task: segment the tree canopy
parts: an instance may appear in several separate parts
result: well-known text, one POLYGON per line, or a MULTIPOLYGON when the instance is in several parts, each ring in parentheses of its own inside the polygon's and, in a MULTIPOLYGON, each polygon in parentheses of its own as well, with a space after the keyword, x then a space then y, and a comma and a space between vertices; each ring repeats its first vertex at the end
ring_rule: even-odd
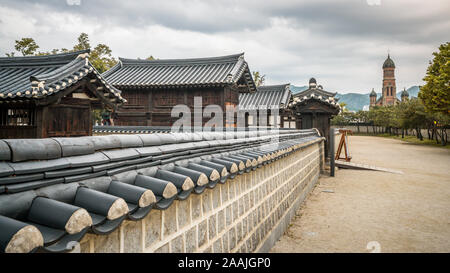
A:
POLYGON ((23 38, 20 40, 16 40, 15 43, 15 50, 19 52, 24 56, 34 55, 39 47, 36 43, 33 38, 23 38))
POLYGON ((264 85, 265 81, 265 79, 266 75, 261 75, 259 71, 255 71, 251 74, 253 74, 253 78, 256 86, 260 86, 264 85))
POLYGON ((450 42, 440 45, 439 52, 433 52, 434 59, 431 61, 426 73, 426 75, 423 80, 427 83, 420 89, 419 96, 428 112, 439 113, 446 115, 450 115, 450 42))
MULTIPOLYGON (((37 55, 45 55, 61 53, 83 50, 90 49, 90 55, 89 59, 93 66, 101 73, 107 70, 116 64, 117 60, 112 56, 112 50, 105 44, 97 44, 95 47, 91 48, 89 37, 87 33, 81 33, 77 39, 77 44, 75 44, 71 50, 66 48, 56 49, 46 52, 36 51, 40 48, 34 40, 33 38, 24 38, 15 41, 15 50, 19 52, 24 56, 37 55)), ((5 54, 9 57, 14 57, 15 53, 11 52, 5 54)))

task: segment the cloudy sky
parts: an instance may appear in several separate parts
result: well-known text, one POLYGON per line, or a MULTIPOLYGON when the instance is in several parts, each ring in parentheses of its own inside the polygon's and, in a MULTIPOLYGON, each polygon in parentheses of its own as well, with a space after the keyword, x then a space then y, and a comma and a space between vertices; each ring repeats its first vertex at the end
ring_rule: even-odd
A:
POLYGON ((373 88, 380 92, 382 76, 381 66, 389 51, 397 66, 396 75, 398 88, 420 85, 432 53, 441 44, 450 40, 450 0, 306 0, 298 1, 280 0, 272 1, 204 0, 137 1, 125 0, 55 0, 39 1, 1 0, 0 5, 0 56, 14 50, 14 41, 23 37, 33 37, 42 51, 65 47, 70 48, 76 43, 76 39, 81 32, 89 33, 91 44, 104 43, 110 46, 114 56, 132 58, 154 56, 161 59, 218 56, 244 52, 251 69, 266 74, 266 84, 290 83, 299 86, 306 85, 310 77, 314 77, 329 91, 367 93, 373 88))

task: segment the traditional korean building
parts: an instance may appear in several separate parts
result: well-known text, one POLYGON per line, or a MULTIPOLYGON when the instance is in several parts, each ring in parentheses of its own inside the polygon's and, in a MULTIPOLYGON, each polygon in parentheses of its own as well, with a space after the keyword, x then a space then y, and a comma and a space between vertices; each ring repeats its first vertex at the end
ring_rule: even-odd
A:
MULTIPOLYGON (((334 97, 338 92, 325 91, 321 85, 317 85, 317 79, 311 78, 309 82, 309 88, 297 94, 293 95, 293 101, 289 106, 295 113, 297 124, 297 128, 303 129, 317 128, 322 136, 326 137, 328 144, 331 121, 331 118, 340 113, 340 105, 337 103, 338 99, 334 97)), ((326 144, 326 154, 327 154, 328 149, 326 144)))
POLYGON ((239 109, 241 112, 245 112, 246 123, 246 127, 259 126, 275 126, 279 128, 296 128, 296 120, 292 110, 288 106, 292 99, 292 94, 290 88, 290 84, 284 84, 280 85, 275 85, 261 86, 257 87, 257 92, 253 93, 241 93, 239 96, 239 109), (261 122, 260 116, 263 111, 267 120, 261 122))
MULTIPOLYGON (((256 87, 243 53, 234 55, 206 58, 184 59, 148 60, 125 59, 121 57, 118 64, 102 75, 113 85, 121 90, 124 97, 129 102, 117 111, 114 117, 114 124, 121 126, 170 126, 180 117, 171 117, 171 110, 176 105, 183 104, 189 107, 193 118, 194 97, 202 96, 202 106, 213 105, 219 105, 225 112, 226 106, 237 106, 239 102, 239 93, 256 93, 256 87)), ((236 120, 227 120, 224 113, 224 126, 236 126, 236 120)), ((203 124, 210 119, 203 118, 203 124)))
POLYGON ((89 50, 80 51, 61 54, 38 56, 0 58, 0 138, 37 138, 67 136, 83 136, 92 134, 92 109, 107 109, 114 112, 117 107, 126 101, 121 95, 121 91, 108 84, 92 65, 89 61, 89 50))

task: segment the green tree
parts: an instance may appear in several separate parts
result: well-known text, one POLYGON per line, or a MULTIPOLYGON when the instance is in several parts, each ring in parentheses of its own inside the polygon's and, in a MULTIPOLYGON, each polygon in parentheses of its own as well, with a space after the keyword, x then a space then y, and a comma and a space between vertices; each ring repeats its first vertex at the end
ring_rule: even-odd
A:
POLYGON ((369 116, 369 112, 368 111, 364 111, 360 110, 356 113, 356 119, 357 119, 359 123, 363 123, 366 124, 370 122, 369 116))
POLYGON ((345 107, 348 105, 344 102, 340 102, 339 104, 342 110, 342 112, 346 112, 349 110, 345 107))
POLYGON ((401 118, 402 120, 401 124, 407 128, 415 129, 417 133, 417 137, 423 140, 423 137, 421 133, 421 128, 426 128, 427 118, 426 111, 425 113, 425 108, 420 99, 412 99, 407 102, 403 104, 405 104, 401 118))
POLYGON ((78 44, 76 44, 73 48, 74 51, 77 51, 89 49, 91 48, 89 40, 89 38, 88 34, 83 32, 84 33, 81 33, 77 39, 78 40, 78 44))
MULTIPOLYGON (((112 55, 112 50, 107 45, 103 44, 98 44, 90 51, 90 55, 89 59, 93 66, 101 73, 109 69, 117 63, 116 59, 112 55)), ((91 47, 88 34, 83 32, 79 36, 77 39, 78 43, 73 47, 73 50, 76 51, 82 50, 91 49, 91 47)))
MULTIPOLYGON (((32 38, 23 38, 20 40, 16 41, 15 49, 23 54, 24 56, 29 55, 45 55, 70 52, 90 49, 90 55, 89 59, 93 66, 101 73, 109 69, 117 63, 116 59, 112 55, 112 51, 107 45, 103 44, 98 44, 92 50, 90 44, 89 37, 87 33, 81 33, 77 39, 78 43, 74 45, 72 51, 66 48, 56 49, 46 52, 35 52, 39 47, 32 38)), ((5 55, 12 57, 14 56, 14 52, 5 55)))
POLYGON ((89 59, 93 66, 101 73, 109 69, 117 63, 117 60, 113 57, 111 53, 113 52, 111 50, 107 45, 103 44, 98 44, 90 53, 90 57, 89 59))
POLYGON ((331 124, 333 125, 337 125, 341 126, 350 125, 351 123, 355 123, 358 122, 357 119, 357 114, 349 111, 344 110, 346 111, 342 111, 331 120, 331 124))
POLYGON ((25 56, 34 55, 39 47, 36 43, 33 38, 23 38, 20 40, 16 40, 15 43, 15 50, 21 52, 23 56, 25 56))
POLYGON ((102 119, 101 114, 103 110, 101 109, 93 109, 92 112, 92 120, 94 125, 99 124, 97 125, 101 125, 101 123, 102 119))
POLYGON ((259 71, 255 71, 251 74, 253 74, 253 78, 256 86, 260 86, 264 85, 265 81, 265 79, 266 75, 261 75, 259 71))
POLYGON ((393 106, 379 107, 381 106, 375 106, 370 108, 370 110, 368 114, 368 118, 375 126, 379 126, 384 127, 384 131, 387 133, 387 132, 391 133, 391 127, 395 126, 395 122, 391 120, 394 118, 394 111, 393 106))
POLYGON ((441 113, 446 115, 450 115, 450 42, 440 45, 439 52, 433 52, 434 59, 431 61, 427 70, 426 75, 423 80, 427 83, 421 88, 418 96, 422 101, 427 111, 437 113, 441 113))
POLYGON ((348 123, 344 114, 342 112, 335 116, 334 116, 332 120, 331 121, 331 125, 336 125, 341 126, 348 125, 348 123))

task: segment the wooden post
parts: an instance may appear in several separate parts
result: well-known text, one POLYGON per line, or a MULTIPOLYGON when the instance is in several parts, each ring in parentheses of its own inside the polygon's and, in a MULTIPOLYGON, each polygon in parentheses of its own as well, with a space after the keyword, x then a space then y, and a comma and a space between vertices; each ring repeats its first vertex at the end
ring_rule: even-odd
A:
POLYGON ((329 142, 329 146, 330 164, 330 176, 333 177, 335 176, 335 159, 334 155, 335 145, 334 141, 335 135, 335 129, 331 127, 329 137, 330 138, 329 142))

